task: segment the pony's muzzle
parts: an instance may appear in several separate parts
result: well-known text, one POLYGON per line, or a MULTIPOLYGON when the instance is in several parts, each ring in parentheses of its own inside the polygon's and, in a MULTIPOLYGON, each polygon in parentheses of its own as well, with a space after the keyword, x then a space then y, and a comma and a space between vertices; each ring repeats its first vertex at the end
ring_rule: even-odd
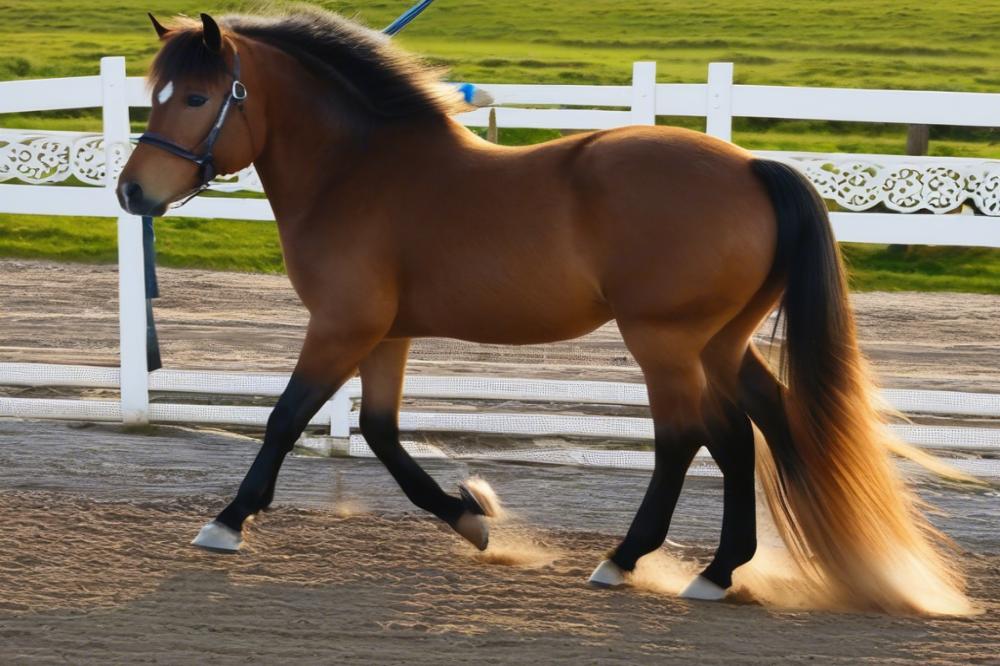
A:
POLYGON ((120 183, 117 189, 117 195, 120 205, 126 212, 136 215, 156 215, 156 209, 161 207, 158 203, 148 201, 142 188, 137 182, 131 181, 120 183))

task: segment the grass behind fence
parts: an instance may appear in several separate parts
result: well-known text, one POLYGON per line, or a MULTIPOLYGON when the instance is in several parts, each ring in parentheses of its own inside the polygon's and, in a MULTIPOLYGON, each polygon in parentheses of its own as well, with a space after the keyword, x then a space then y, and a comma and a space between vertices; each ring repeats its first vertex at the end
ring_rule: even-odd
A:
MULTIPOLYGON (((851 286, 857 290, 881 290, 950 291, 1000 294, 1000 251, 976 248, 932 247, 911 246, 906 248, 853 244, 844 244, 843 249, 848 263, 851 286)), ((166 218, 156 221, 158 265, 171 267, 280 273, 284 270, 275 224, 263 222, 166 218)), ((91 263, 116 263, 116 220, 101 218, 72 218, 0 215, 0 257, 9 257, 91 263)))
MULTIPOLYGON (((1000 89, 1000 64, 996 57, 1000 0, 960 3, 887 0, 783 0, 744 0, 738 3, 715 0, 439 0, 398 38, 407 46, 453 68, 456 75, 474 80, 564 83, 626 83, 631 61, 656 59, 662 66, 661 76, 678 81, 704 81, 706 62, 717 60, 735 61, 738 80, 771 84, 995 91, 1000 89)), ((222 0, 6 0, 0 7, 0 79, 93 74, 99 56, 127 55, 131 74, 140 74, 157 47, 145 15, 150 10, 165 18, 177 13, 222 12, 251 8, 260 3, 222 0)), ((411 4, 411 0, 330 0, 313 2, 381 28, 411 4)))
MULTIPOLYGON (((157 263, 162 266, 252 272, 279 273, 284 271, 276 227, 273 223, 262 222, 181 218, 166 218, 155 222, 157 263)), ((0 215, 0 256, 8 257, 90 263, 117 263, 117 224, 115 219, 83 217, 79 218, 0 215)))
MULTIPOLYGON (((491 82, 629 84, 632 61, 656 60, 659 81, 704 83, 710 61, 734 61, 736 83, 1000 92, 1000 0, 980 0, 975 3, 903 3, 898 0, 805 0, 724 2, 720 0, 439 0, 397 38, 407 47, 451 68, 454 79, 491 82)), ((150 10, 165 18, 177 13, 226 12, 251 9, 257 1, 215 0, 209 3, 178 0, 6 0, 0 4, 0 80, 97 74, 100 56, 124 55, 131 75, 143 74, 158 45, 145 14, 150 10)), ((738 121, 734 138, 748 148, 780 150, 901 153, 905 151, 905 126, 760 121, 738 121)), ((931 154, 1000 157, 1000 131, 985 129, 933 128, 931 154)), ((381 28, 411 4, 411 0, 329 0, 316 3, 381 28)), ((0 118, 0 126, 45 129, 100 129, 99 118, 93 110, 0 118)))

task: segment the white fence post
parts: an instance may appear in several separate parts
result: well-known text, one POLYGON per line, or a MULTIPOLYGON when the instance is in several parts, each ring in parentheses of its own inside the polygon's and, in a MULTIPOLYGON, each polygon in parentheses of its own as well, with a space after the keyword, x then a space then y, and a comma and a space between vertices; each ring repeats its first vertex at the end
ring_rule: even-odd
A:
MULTIPOLYGON (((147 368, 145 283, 141 218, 118 212, 119 313, 120 319, 120 389, 122 422, 131 424, 146 423, 149 417, 148 374, 147 368)), ((103 125, 106 159, 106 189, 109 211, 118 211, 115 189, 119 167, 128 156, 130 131, 129 110, 127 99, 125 59, 121 57, 107 57, 101 59, 101 74, 103 109, 103 125)))
POLYGON ((350 438, 350 416, 353 404, 350 396, 346 388, 342 387, 333 397, 331 401, 330 420, 330 436, 338 438, 350 438))
POLYGON ((708 97, 708 107, 706 111, 706 134, 728 141, 732 141, 732 95, 734 67, 732 63, 710 63, 708 71, 708 97))
POLYGON ((631 123, 637 125, 655 125, 656 121, 656 62, 634 62, 633 67, 632 90, 631 123))

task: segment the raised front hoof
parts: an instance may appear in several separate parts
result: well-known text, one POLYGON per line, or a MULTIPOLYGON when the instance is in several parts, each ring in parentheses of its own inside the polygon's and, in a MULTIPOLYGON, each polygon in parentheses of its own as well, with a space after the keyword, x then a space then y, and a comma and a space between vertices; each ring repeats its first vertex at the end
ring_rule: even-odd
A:
POLYGON ((595 569, 591 575, 588 582, 593 586, 605 589, 612 589, 622 587, 626 585, 625 576, 625 572, 612 561, 605 559, 595 569))
POLYGON ((466 511, 477 516, 495 517, 491 505, 496 503, 495 498, 490 498, 486 493, 492 493, 492 489, 488 485, 482 486, 483 482, 477 484, 476 479, 469 479, 468 481, 459 483, 458 488, 461 501, 466 511))
POLYGON ((241 533, 215 521, 205 524, 191 543, 194 546, 211 552, 223 554, 237 554, 243 543, 241 533))
POLYGON ((466 511, 452 527, 459 534, 468 541, 480 551, 485 551, 488 546, 489 540, 489 528, 483 516, 466 511))
POLYGON ((721 601, 726 595, 726 590, 699 574, 680 594, 680 598, 708 601, 721 601))

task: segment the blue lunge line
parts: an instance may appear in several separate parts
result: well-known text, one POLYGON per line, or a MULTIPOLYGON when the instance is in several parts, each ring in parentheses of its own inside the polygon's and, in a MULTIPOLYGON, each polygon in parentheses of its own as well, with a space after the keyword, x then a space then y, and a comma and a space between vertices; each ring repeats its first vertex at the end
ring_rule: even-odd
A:
MULTIPOLYGON (((428 7, 432 4, 433 0, 422 0, 401 15, 382 31, 387 35, 392 36, 398 33, 417 17, 428 7)), ((465 103, 472 104, 476 91, 476 87, 472 84, 465 83, 458 86, 459 91, 463 96, 465 103)))
POLYGON ((412 7, 399 17, 383 30, 384 33, 391 36, 396 34, 404 28, 433 2, 433 0, 423 0, 412 7))

